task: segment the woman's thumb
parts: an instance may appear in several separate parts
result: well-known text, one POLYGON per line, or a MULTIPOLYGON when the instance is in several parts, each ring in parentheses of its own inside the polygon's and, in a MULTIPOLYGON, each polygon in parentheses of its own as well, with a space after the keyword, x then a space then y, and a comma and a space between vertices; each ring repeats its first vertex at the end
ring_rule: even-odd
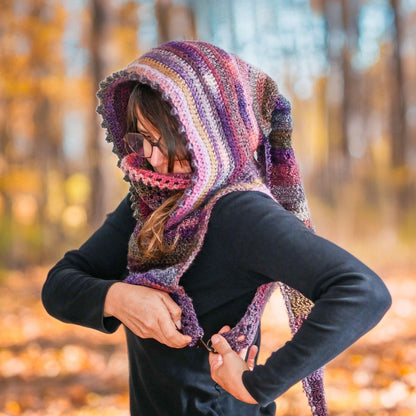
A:
POLYGON ((232 351, 232 350, 226 339, 222 336, 218 334, 214 334, 211 338, 212 345, 219 354, 223 355, 232 351))

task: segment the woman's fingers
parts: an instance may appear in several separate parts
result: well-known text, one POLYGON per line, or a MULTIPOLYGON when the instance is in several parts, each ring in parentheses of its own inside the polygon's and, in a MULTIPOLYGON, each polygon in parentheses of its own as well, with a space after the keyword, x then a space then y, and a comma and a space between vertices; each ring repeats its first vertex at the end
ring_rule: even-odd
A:
POLYGON ((252 345, 249 350, 248 355, 246 362, 248 367, 250 370, 251 372, 254 368, 255 364, 255 359, 258 351, 258 347, 256 345, 252 345))
POLYGON ((192 340, 190 336, 184 335, 177 330, 175 324, 171 321, 169 315, 169 319, 163 319, 159 320, 159 330, 161 337, 160 341, 165 344, 171 347, 176 348, 182 348, 189 344, 192 340))
MULTIPOLYGON (((255 359, 259 348, 255 345, 251 345, 250 349, 247 347, 238 352, 239 357, 247 362, 247 366, 248 366, 250 370, 253 370, 255 363, 255 359), (248 350, 248 355, 246 354, 248 350)), ((210 360, 212 355, 214 361, 216 356, 216 363, 220 367, 218 356, 219 354, 221 357, 221 351, 217 350, 214 344, 213 340, 211 340, 214 347, 218 353, 218 355, 210 354, 210 360)), ((230 326, 226 325, 219 330, 218 334, 223 334, 230 331, 230 326)), ((241 335, 236 339, 239 341, 244 341, 246 337, 245 335, 241 335)), ((222 344, 220 340, 220 349, 222 344)), ((221 338, 226 341, 222 336, 221 338)), ((221 361, 222 364, 222 358, 221 361)), ((228 342, 227 345, 228 347, 228 342)))
POLYGON ((168 294, 159 290, 142 286, 134 286, 124 283, 118 285, 114 284, 115 288, 110 295, 108 312, 119 319, 138 336, 142 338, 152 338, 170 347, 177 348, 182 348, 191 342, 191 337, 182 334, 176 329, 181 327, 180 323, 182 310, 168 294))
MULTIPOLYGON (((247 403, 257 403, 247 390, 242 381, 242 374, 249 369, 247 363, 233 351, 225 338, 218 333, 211 337, 212 345, 219 354, 209 353, 209 360, 212 379, 225 390, 238 399, 247 403)), ((254 350, 249 352, 250 360, 250 364, 253 359, 254 350)))
POLYGON ((181 319, 182 311, 180 307, 173 300, 167 293, 162 293, 163 296, 161 298, 167 309, 168 310, 172 320, 177 329, 180 330, 182 326, 181 325, 181 319))
POLYGON ((243 349, 238 352, 238 354, 240 357, 241 358, 244 360, 246 359, 247 351, 248 351, 248 347, 247 347, 243 349))
POLYGON ((223 356, 229 353, 232 353, 233 351, 227 341, 224 337, 218 334, 216 334, 211 337, 211 341, 213 346, 217 352, 219 354, 223 356))
POLYGON ((218 333, 221 334, 228 332, 231 329, 230 326, 226 325, 224 326, 220 329, 218 333))

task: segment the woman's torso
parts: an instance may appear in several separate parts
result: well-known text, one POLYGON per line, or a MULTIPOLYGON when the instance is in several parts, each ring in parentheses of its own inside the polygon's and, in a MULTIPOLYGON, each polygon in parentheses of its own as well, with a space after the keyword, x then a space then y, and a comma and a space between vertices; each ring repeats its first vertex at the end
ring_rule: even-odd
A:
MULTIPOLYGON (((152 339, 141 339, 126 328, 130 366, 131 415, 184 415, 188 416, 208 415, 213 416, 244 415, 251 416, 275 414, 274 402, 264 408, 257 405, 250 405, 235 399, 214 382, 211 377, 207 351, 200 347, 187 347, 183 349, 171 349, 152 339)), ((234 327, 244 314, 254 295, 259 284, 266 283, 263 278, 241 266, 237 260, 233 249, 221 237, 222 228, 221 215, 217 215, 217 209, 221 209, 223 201, 221 199, 213 212, 203 246, 192 264, 182 277, 180 283, 193 301, 200 325, 204 330, 205 342, 225 325, 234 327)), ((259 334, 255 343, 259 345, 259 334)), ((236 241, 236 244, 245 243, 236 241)))

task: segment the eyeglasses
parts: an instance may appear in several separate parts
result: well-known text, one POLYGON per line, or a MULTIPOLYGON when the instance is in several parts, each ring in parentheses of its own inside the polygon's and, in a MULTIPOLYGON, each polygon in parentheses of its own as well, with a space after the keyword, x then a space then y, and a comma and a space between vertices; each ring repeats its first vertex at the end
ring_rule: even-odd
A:
POLYGON ((125 135, 124 139, 127 149, 136 154, 142 156, 146 158, 150 158, 153 152, 153 148, 157 146, 163 155, 167 157, 167 150, 163 143, 161 142, 161 138, 155 140, 150 136, 145 135, 141 133, 132 133, 130 132, 125 135))

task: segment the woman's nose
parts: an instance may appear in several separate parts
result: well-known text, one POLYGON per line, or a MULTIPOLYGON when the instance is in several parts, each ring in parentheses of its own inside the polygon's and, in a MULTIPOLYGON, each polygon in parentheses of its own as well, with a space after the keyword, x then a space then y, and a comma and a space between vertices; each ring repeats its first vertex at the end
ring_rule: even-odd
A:
POLYGON ((153 149, 152 154, 149 160, 149 162, 155 170, 156 171, 162 173, 167 173, 168 167, 168 160, 167 158, 161 151, 158 146, 153 146, 153 149))

